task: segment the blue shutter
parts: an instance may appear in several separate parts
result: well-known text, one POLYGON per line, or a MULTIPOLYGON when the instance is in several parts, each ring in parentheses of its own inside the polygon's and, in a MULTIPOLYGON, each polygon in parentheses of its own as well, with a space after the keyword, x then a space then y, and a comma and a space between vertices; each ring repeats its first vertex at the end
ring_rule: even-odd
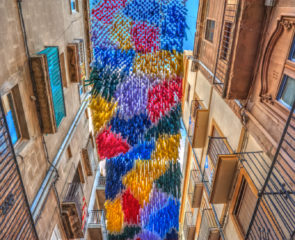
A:
POLYGON ((59 60, 58 49, 57 47, 47 47, 47 48, 40 52, 38 53, 41 54, 45 54, 47 57, 48 67, 50 82, 51 89, 53 102, 55 116, 57 128, 59 126, 62 120, 65 115, 65 108, 63 91, 59 60))

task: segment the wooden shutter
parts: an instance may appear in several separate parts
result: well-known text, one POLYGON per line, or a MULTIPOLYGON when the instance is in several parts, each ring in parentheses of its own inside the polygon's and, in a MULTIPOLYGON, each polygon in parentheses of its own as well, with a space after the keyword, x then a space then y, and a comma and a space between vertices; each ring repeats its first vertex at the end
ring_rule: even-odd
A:
POLYGON ((93 175, 91 166, 89 157, 89 153, 87 148, 83 148, 82 150, 82 154, 83 164, 86 172, 88 176, 92 176, 93 175))
POLYGON ((80 66, 78 48, 78 44, 76 43, 72 43, 67 45, 67 55, 68 67, 70 79, 71 82, 75 83, 79 83, 80 81, 80 66))
POLYGON ((42 124, 42 133, 55 133, 57 130, 54 114, 53 101, 51 93, 50 81, 49 77, 47 60, 46 55, 38 55, 40 56, 35 56, 31 58, 32 65, 34 78, 34 84, 36 91, 36 95, 38 105, 37 105, 41 116, 42 124))
POLYGON ((234 212, 234 214, 238 223, 243 234, 244 235, 246 234, 253 214, 254 209, 256 205, 257 199, 255 195, 252 191, 249 185, 245 179, 242 180, 241 188, 237 201, 234 212))
POLYGON ((65 56, 64 56, 65 54, 63 53, 61 54, 60 55, 60 66, 61 70, 62 80, 63 87, 65 87, 66 89, 67 85, 66 71, 65 62, 65 56))

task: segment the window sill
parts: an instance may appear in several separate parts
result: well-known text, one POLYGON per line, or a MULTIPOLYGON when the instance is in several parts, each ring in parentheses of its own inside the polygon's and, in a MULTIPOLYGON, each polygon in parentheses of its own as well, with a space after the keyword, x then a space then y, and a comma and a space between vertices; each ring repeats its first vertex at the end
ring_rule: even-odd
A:
POLYGON ((16 155, 18 155, 25 151, 27 147, 31 141, 28 139, 21 139, 19 142, 14 145, 14 150, 16 155))

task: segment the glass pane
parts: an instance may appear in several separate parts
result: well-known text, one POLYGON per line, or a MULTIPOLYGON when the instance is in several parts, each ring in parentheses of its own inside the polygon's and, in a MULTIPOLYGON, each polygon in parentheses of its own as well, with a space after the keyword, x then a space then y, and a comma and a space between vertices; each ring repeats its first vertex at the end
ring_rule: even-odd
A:
POLYGON ((76 0, 71 0, 71 9, 72 11, 76 11, 76 0))
POLYGON ((282 91, 281 99, 284 103, 291 107, 295 99, 295 79, 291 78, 292 77, 287 76, 283 92, 282 91))
POLYGON ((2 98, 5 115, 9 131, 12 142, 14 144, 17 142, 20 137, 20 133, 18 125, 17 118, 15 110, 13 103, 13 99, 11 93, 9 93, 2 98))
POLYGON ((291 54, 291 58, 294 62, 295 60, 295 42, 294 40, 293 53, 291 54))

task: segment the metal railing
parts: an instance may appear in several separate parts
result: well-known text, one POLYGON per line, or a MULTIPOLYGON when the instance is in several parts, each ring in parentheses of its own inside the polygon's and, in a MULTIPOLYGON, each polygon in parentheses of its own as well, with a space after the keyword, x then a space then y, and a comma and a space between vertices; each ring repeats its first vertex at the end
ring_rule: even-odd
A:
POLYGON ((195 233, 196 223, 196 219, 194 219, 194 214, 191 212, 186 212, 185 215, 183 229, 184 238, 187 240, 194 239, 195 233))
POLYGON ((250 152, 234 153, 237 155, 240 162, 243 167, 246 171, 249 176, 257 189, 259 192, 262 188, 264 183, 271 165, 271 160, 267 157, 263 151, 258 151, 254 152, 250 152))
POLYGON ((76 206, 80 220, 82 220, 82 216, 83 198, 84 196, 82 187, 80 183, 72 182, 74 183, 69 183, 66 189, 66 191, 63 199, 63 203, 75 203, 76 205, 76 206))
POLYGON ((106 184, 106 177, 100 175, 98 179, 97 187, 100 188, 105 188, 106 184))
POLYGON ((195 189, 197 184, 202 183, 202 177, 201 173, 197 170, 191 170, 190 179, 188 190, 188 195, 189 201, 192 207, 194 205, 194 201, 195 189))
POLYGON ((36 231, 34 222, 30 211, 29 204, 26 193, 18 163, 13 146, 5 112, 3 108, 2 102, 0 99, 0 194, 0 239, 33 239, 31 240, 39 239, 36 231))
MULTIPOLYGON (((214 216, 217 227, 218 230, 220 234, 220 238, 223 240, 225 240, 225 239, 222 226, 219 221, 219 220, 216 209, 215 210, 214 204, 211 204, 213 215, 214 216)), ((193 147, 192 140, 188 137, 189 143, 192 149, 192 152, 194 156, 195 161, 197 168, 197 169, 201 174, 203 183, 205 181, 204 176, 204 172, 202 170, 201 166, 194 149, 193 147)), ((207 194, 210 194, 210 191, 207 184, 204 184, 205 188, 207 192, 207 194)), ((188 136, 188 134, 186 130, 186 135, 188 136)))
POLYGON ((208 162, 206 167, 206 163, 203 172, 203 177, 202 181, 203 181, 208 194, 210 195, 212 188, 212 179, 214 175, 218 160, 219 155, 228 155, 231 153, 231 149, 229 149, 229 145, 227 142, 227 138, 223 137, 221 137, 209 136, 209 140, 207 152, 207 160, 208 162), (207 165, 209 165, 209 161, 208 157, 210 157, 210 159, 213 165, 213 170, 212 168, 211 173, 208 173, 210 167, 207 165))
POLYGON ((258 199, 245 239, 259 239, 263 240, 278 239, 295 239, 295 155, 295 116, 294 112, 295 108, 295 102, 294 102, 288 118, 280 141, 276 152, 274 158, 265 175, 265 181, 261 183, 261 189, 258 195, 258 199))
POLYGON ((203 209, 202 212, 202 217, 201 222, 200 229, 198 237, 198 240, 208 240, 211 233, 214 234, 219 235, 219 233, 217 225, 214 217, 214 213, 212 209, 211 208, 209 209, 203 209))
POLYGON ((199 102, 201 100, 192 100, 191 103, 190 116, 189 120, 189 124, 188 135, 191 139, 193 142, 195 128, 196 124, 197 110, 201 109, 201 106, 199 102))
POLYGON ((227 0, 225 3, 222 22, 222 25, 219 37, 220 37, 216 62, 215 68, 214 72, 213 83, 221 86, 222 88, 229 75, 230 67, 231 63, 232 47, 234 42, 235 36, 235 31, 239 14, 239 0, 236 0, 236 3, 230 3, 227 0))
POLYGON ((103 210, 93 210, 89 212, 89 221, 88 223, 92 225, 97 225, 99 227, 103 227, 105 225, 105 221, 104 214, 103 210))

